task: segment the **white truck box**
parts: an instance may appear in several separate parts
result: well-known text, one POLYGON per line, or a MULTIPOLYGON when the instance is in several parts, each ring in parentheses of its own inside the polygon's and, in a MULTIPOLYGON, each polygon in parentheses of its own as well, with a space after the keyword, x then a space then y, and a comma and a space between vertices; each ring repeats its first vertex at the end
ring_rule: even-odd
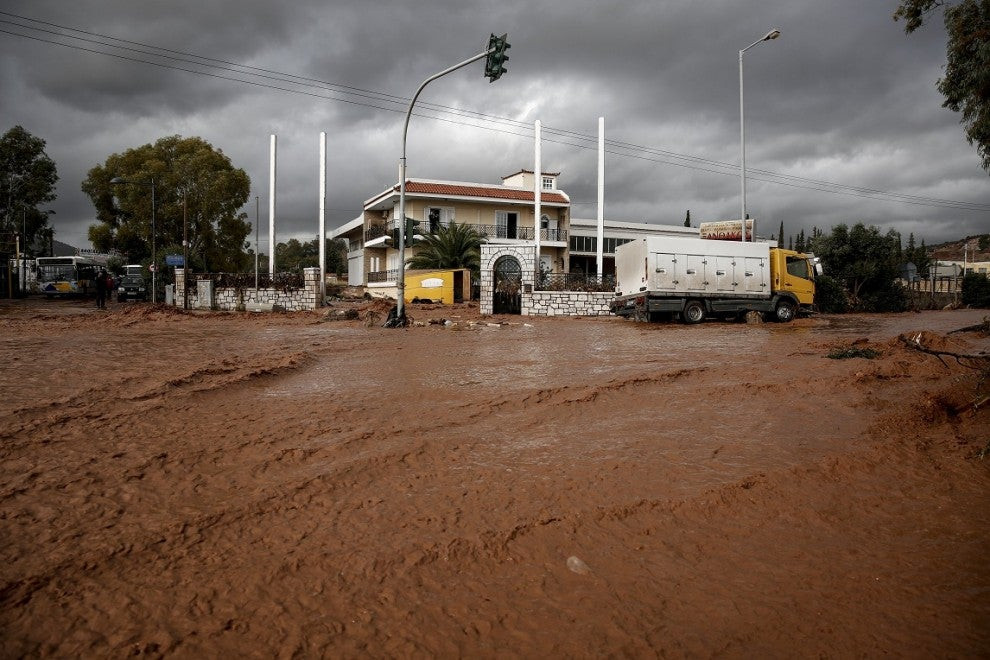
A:
POLYGON ((616 297, 623 297, 649 292, 653 294, 699 298, 711 297, 770 298, 771 292, 769 253, 770 245, 765 242, 747 242, 711 240, 670 236, 651 236, 620 245, 616 250, 616 297))

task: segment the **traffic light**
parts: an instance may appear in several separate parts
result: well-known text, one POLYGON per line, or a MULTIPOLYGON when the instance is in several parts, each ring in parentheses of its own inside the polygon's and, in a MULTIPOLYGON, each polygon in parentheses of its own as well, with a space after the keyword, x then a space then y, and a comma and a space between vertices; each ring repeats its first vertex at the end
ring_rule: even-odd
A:
POLYGON ((486 62, 485 75, 492 83, 508 70, 503 66, 508 59, 506 50, 512 46, 506 42, 507 34, 503 34, 500 38, 491 33, 488 49, 488 56, 486 62))
POLYGON ((420 223, 407 216, 405 219, 404 236, 406 247, 412 247, 414 240, 413 238, 417 227, 420 223))

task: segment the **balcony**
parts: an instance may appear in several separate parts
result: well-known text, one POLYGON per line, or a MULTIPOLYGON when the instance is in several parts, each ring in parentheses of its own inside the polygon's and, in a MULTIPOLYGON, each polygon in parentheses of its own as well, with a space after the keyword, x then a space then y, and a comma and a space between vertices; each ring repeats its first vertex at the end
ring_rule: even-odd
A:
MULTIPOLYGON (((535 234, 533 227, 518 226, 514 227, 503 225, 481 225, 469 223, 460 223, 475 229, 483 238, 490 239, 534 240, 535 234)), ((366 243, 385 236, 391 236, 393 231, 397 229, 396 223, 392 221, 387 223, 376 223, 365 228, 364 239, 366 243)), ((543 228, 540 234, 542 242, 551 242, 566 243, 568 239, 568 229, 549 229, 543 228)), ((417 222, 416 233, 427 234, 436 234, 441 227, 448 227, 450 223, 446 221, 417 222)))
POLYGON ((364 237, 365 243, 381 237, 389 235, 392 230, 396 228, 394 221, 387 223, 381 222, 380 223, 372 224, 365 228, 364 237))
POLYGON ((541 242, 559 242, 566 243, 568 239, 568 231, 565 229, 551 229, 543 228, 541 231, 541 242))
POLYGON ((532 227, 514 227, 494 225, 471 225, 476 229, 483 238, 492 239, 503 239, 530 240, 534 240, 534 231, 532 227))
POLYGON ((399 274, 399 269, 390 269, 385 271, 376 271, 368 273, 368 283, 370 284, 374 283, 395 282, 397 281, 399 274))

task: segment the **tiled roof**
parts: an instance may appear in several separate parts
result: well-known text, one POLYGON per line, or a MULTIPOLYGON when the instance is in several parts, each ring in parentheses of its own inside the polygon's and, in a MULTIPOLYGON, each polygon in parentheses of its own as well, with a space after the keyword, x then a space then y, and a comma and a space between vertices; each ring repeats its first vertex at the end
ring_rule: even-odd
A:
MULTIPOLYGON (((406 192, 423 194, 474 197, 528 201, 534 201, 534 191, 504 187, 496 187, 474 186, 414 181, 408 181, 406 185, 406 192)), ((558 192, 542 191, 540 201, 548 203, 570 204, 567 196, 558 192)), ((398 191, 398 185, 393 189, 398 191)))

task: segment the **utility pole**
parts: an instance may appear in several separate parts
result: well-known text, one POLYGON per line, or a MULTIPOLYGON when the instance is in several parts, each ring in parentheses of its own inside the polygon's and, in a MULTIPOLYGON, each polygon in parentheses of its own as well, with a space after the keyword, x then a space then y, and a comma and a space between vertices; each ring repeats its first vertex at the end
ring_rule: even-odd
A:
POLYGON ((183 283, 184 288, 183 293, 183 304, 184 310, 188 310, 188 283, 190 272, 188 257, 188 228, 187 205, 187 196, 184 192, 183 197, 183 268, 184 272, 183 283))
POLYGON ((261 252, 261 246, 258 242, 258 236, 261 231, 261 217, 258 213, 261 203, 261 197, 254 197, 254 302, 258 302, 258 253, 261 252))

